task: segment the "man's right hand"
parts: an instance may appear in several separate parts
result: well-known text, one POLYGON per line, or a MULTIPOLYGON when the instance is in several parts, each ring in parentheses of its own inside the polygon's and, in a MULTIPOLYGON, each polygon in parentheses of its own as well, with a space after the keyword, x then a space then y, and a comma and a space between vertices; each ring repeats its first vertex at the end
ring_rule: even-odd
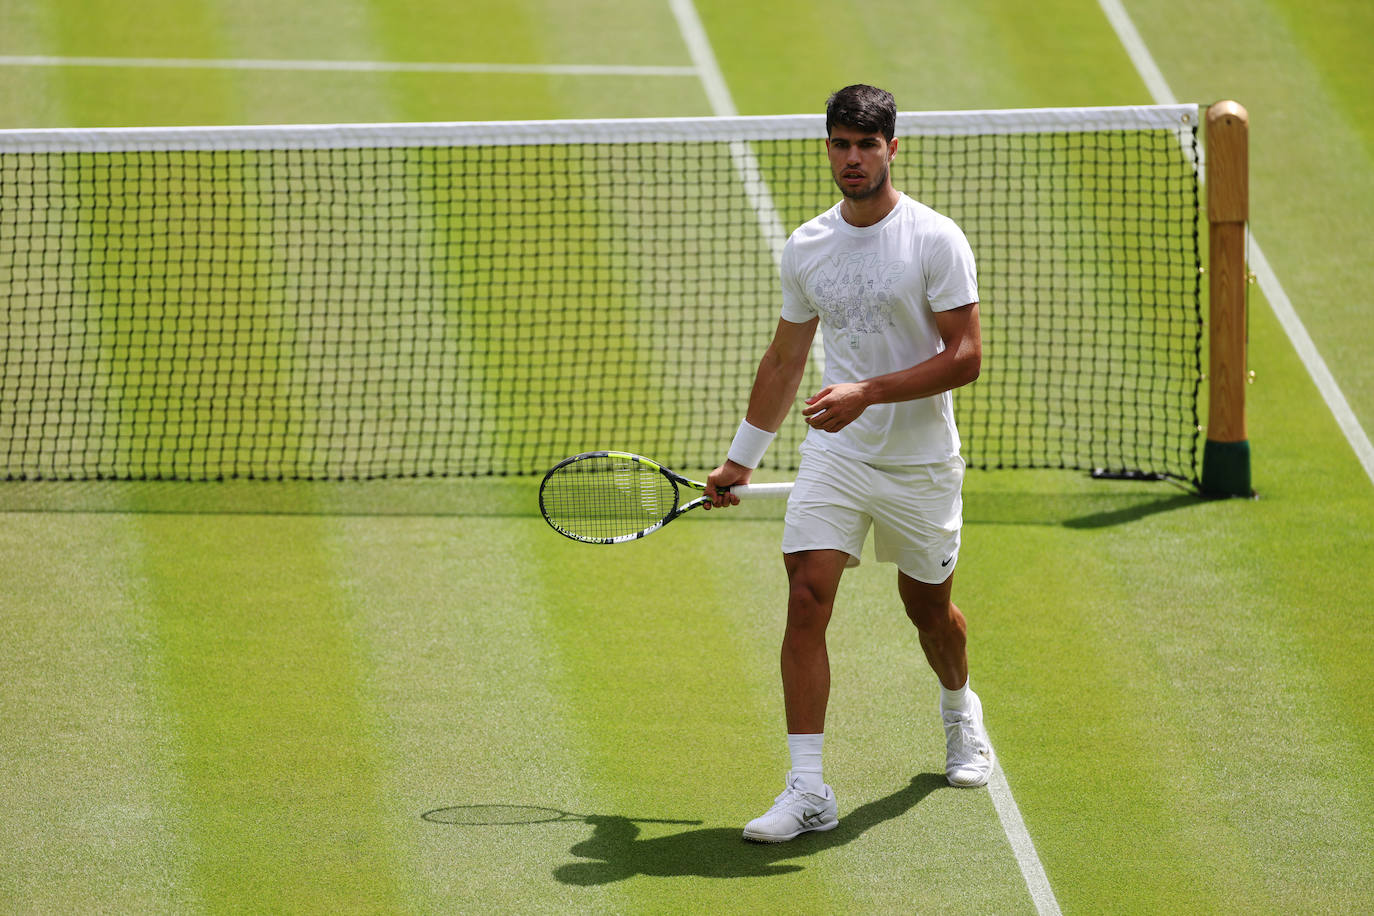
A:
POLYGON ((705 494, 710 501, 704 508, 733 506, 739 503, 739 497, 728 491, 723 492, 719 489, 749 483, 753 470, 728 460, 709 474, 706 481, 705 494))

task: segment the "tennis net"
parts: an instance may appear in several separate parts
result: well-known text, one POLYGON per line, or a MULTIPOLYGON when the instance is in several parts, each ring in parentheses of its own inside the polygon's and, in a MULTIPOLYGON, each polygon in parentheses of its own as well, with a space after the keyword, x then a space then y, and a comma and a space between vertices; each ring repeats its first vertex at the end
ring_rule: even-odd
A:
MULTIPOLYGON (((788 232, 838 199, 823 152, 823 117, 783 117, 172 129, 0 131, 0 478, 12 480, 327 480, 533 474, 574 452, 613 446, 684 469, 714 467, 738 422, 758 359, 778 319, 777 258, 788 232)), ((985 356, 983 377, 954 396, 967 459, 974 468, 1102 468, 1198 480, 1202 332, 1196 106, 901 114, 895 184, 961 224, 978 259, 985 356)), ((764 466, 793 468, 805 426, 793 412, 764 466)), ((818 353, 801 392, 817 387, 818 353)))

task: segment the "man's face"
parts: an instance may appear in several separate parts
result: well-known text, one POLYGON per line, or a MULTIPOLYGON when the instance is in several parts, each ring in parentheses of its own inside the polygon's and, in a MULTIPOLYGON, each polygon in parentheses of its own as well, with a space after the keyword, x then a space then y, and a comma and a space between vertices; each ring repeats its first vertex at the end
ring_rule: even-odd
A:
POLYGON ((890 162, 896 151, 898 140, 887 141, 881 133, 870 133, 835 124, 827 141, 827 149, 834 180, 845 197, 855 200, 863 200, 878 192, 886 183, 890 162))

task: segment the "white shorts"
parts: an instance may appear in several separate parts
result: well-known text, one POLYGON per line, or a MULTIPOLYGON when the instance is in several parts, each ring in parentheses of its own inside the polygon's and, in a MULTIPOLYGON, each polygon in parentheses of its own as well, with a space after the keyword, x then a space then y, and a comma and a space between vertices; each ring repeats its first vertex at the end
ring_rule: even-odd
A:
POLYGON ((961 539, 964 461, 959 455, 941 463, 884 468, 815 448, 804 448, 798 475, 787 506, 782 544, 784 554, 817 549, 837 549, 850 554, 849 567, 857 566, 868 531, 873 528, 877 561, 895 563, 903 573, 923 583, 942 584, 956 567, 961 539))

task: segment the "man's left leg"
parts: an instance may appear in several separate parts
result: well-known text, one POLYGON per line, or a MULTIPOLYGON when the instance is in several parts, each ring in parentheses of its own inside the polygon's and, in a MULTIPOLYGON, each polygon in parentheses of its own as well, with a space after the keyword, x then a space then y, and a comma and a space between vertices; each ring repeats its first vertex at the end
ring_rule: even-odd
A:
POLYGON ((995 758, 983 723, 981 701, 969 687, 966 647, 966 620, 951 599, 953 574, 938 584, 924 583, 899 571, 899 592, 909 618, 918 629, 920 644, 941 685, 941 713, 947 736, 947 777, 951 785, 969 787, 987 785, 995 758))

